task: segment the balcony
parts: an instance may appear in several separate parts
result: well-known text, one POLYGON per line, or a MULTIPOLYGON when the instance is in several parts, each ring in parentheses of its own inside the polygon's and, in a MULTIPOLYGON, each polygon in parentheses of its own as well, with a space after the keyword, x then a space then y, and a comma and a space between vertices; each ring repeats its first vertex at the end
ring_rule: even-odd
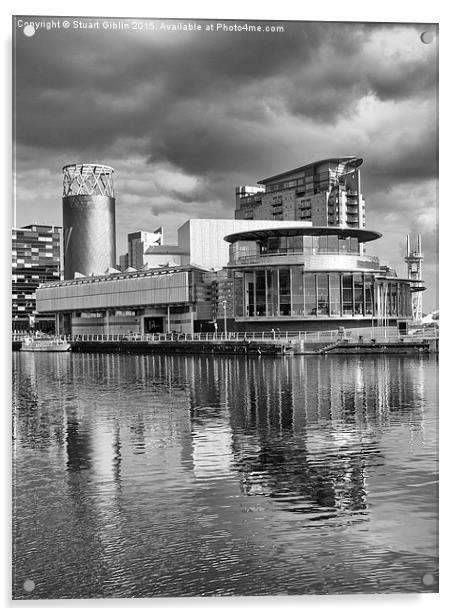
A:
POLYGON ((228 267, 266 266, 283 265, 303 265, 304 269, 329 271, 352 270, 379 270, 379 258, 365 255, 363 256, 354 253, 334 252, 330 251, 325 253, 305 254, 302 252, 293 252, 279 251, 275 253, 271 252, 262 254, 256 253, 247 253, 235 260, 229 262, 228 267))

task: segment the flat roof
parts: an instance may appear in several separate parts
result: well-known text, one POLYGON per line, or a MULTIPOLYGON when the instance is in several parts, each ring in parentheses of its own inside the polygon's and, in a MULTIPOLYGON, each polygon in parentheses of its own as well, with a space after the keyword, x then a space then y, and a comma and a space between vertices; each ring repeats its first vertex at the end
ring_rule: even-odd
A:
POLYGON ((99 274, 91 276, 84 276, 76 278, 52 281, 48 281, 41 283, 39 288, 66 286, 78 284, 85 284, 122 279, 131 278, 150 277, 162 275, 166 275, 194 270, 208 273, 208 269, 193 263, 182 265, 160 266, 152 268, 142 269, 131 271, 118 271, 107 274, 99 274))
POLYGON ((265 184, 280 178, 286 176, 304 171, 309 168, 320 165, 327 162, 339 163, 340 162, 353 162, 353 167, 355 168, 360 167, 364 159, 353 156, 344 156, 340 157, 336 157, 328 158, 313 162, 297 168, 274 175, 259 181, 258 180, 258 184, 265 184))
POLYGON ((250 230, 246 231, 233 233, 224 237, 225 242, 233 243, 239 241, 254 241, 266 238, 280 236, 285 236, 289 237, 294 236, 313 236, 336 235, 343 238, 350 237, 357 238, 359 242, 369 242, 383 237, 381 233, 360 228, 340 227, 325 227, 311 226, 309 227, 301 226, 295 227, 285 227, 250 230))
POLYGON ((155 246, 151 246, 147 248, 145 254, 150 255, 165 255, 169 254, 178 255, 185 255, 189 254, 189 250, 178 245, 159 245, 155 246))

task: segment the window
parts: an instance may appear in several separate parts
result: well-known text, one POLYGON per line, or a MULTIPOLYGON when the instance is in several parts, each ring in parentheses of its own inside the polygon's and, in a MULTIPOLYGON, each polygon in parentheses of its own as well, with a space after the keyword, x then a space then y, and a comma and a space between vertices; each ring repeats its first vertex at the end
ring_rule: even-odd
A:
POLYGON ((353 278, 354 282, 354 303, 355 315, 363 315, 363 279, 362 274, 354 274, 353 278))
POLYGON ((340 274, 329 274, 330 292, 330 315, 335 316, 340 316, 341 312, 341 295, 340 274))
POLYGON ((353 278, 351 274, 342 274, 342 303, 343 315, 353 315, 353 278))
POLYGON ((251 273, 245 275, 247 298, 246 303, 248 316, 255 316, 254 295, 254 280, 253 282, 254 275, 251 273))
POLYGON ((304 274, 304 285, 305 307, 305 315, 316 315, 316 283, 314 274, 304 274))
POLYGON ((318 274, 316 278, 317 278, 317 313, 320 315, 328 315, 329 311, 329 297, 328 278, 328 274, 318 274))
POLYGON ((313 242, 314 238, 311 236, 305 236, 304 235, 303 240, 304 253, 309 255, 313 254, 313 249, 314 245, 313 242))
POLYGON ((328 252, 331 253, 337 253, 338 251, 338 237, 333 235, 332 236, 328 236, 328 252))
POLYGON ((287 316, 291 315, 291 296, 290 273, 290 269, 279 269, 279 287, 280 309, 280 315, 287 316))
POLYGON ((292 305, 292 314, 296 316, 303 315, 304 313, 304 296, 303 275, 302 268, 296 267, 291 268, 291 283, 292 305))
POLYGON ((288 252, 296 254, 301 254, 303 251, 303 240, 302 236, 298 236, 294 237, 287 238, 287 242, 288 252))
POLYGON ((371 277, 366 275, 364 278, 364 286, 365 308, 365 315, 369 315, 373 314, 373 286, 371 277))
POLYGON ((278 316, 279 307, 278 286, 278 270, 267 270, 267 308, 269 316, 278 316))
POLYGON ((265 271, 255 271, 256 283, 256 316, 266 316, 266 286, 265 271))

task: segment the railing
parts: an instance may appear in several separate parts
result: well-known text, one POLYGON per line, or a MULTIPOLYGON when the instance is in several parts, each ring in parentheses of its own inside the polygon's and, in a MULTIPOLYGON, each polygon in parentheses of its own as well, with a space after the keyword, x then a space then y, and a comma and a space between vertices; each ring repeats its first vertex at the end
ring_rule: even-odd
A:
MULTIPOLYGON (((372 267, 377 268, 380 260, 376 257, 355 252, 339 250, 332 250, 318 251, 311 253, 298 250, 279 250, 260 253, 253 253, 238 255, 234 258, 230 260, 230 265, 257 263, 262 260, 265 261, 279 257, 289 257, 298 262, 304 263, 316 258, 323 259, 329 256, 336 257, 350 257, 368 263, 372 267)), ((327 263, 323 261, 324 266, 327 263)))
MULTIPOLYGON (((300 341, 312 343, 332 343, 340 341, 347 341, 351 343, 376 341, 377 342, 411 342, 438 339, 438 331, 417 331, 411 334, 400 334, 396 328, 390 327, 379 327, 375 327, 334 330, 314 331, 305 332, 301 331, 229 332, 175 333, 131 334, 98 334, 64 335, 53 337, 62 341, 75 342, 116 342, 149 343, 193 341, 197 342, 214 341, 258 341, 291 343, 300 341)), ((13 334, 12 341, 21 341, 30 336, 27 334, 13 334)))

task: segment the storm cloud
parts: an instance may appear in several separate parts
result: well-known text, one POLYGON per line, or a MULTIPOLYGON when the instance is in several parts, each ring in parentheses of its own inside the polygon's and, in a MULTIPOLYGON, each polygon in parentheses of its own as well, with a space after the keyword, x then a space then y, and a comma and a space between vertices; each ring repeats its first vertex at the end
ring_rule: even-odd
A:
MULTIPOLYGON (((36 222, 60 224, 60 167, 71 162, 96 160, 112 165, 116 171, 118 254, 125 250, 126 233, 166 225, 172 242, 174 229, 190 217, 232 217, 235 205, 234 187, 328 156, 352 154, 363 157, 362 178, 366 200, 368 226, 385 234, 374 249, 403 275, 403 237, 408 231, 424 233, 429 287, 434 288, 437 258, 437 36, 436 27, 412 24, 386 24, 279 22, 285 32, 170 32, 96 31, 77 29, 38 30, 34 37, 26 37, 18 28, 15 38, 15 93, 16 187, 17 224, 36 222), (435 30, 436 38, 427 46, 419 38, 424 29, 435 30)), ((429 307, 434 308, 437 300, 434 293, 429 293, 429 307)))

